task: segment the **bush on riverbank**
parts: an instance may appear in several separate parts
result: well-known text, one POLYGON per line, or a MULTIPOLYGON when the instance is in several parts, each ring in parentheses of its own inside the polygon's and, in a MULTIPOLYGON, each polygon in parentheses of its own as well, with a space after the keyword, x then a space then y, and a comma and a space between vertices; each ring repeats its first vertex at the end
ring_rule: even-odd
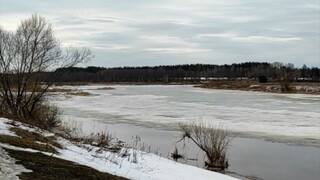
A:
POLYGON ((207 159, 205 163, 206 168, 210 170, 219 171, 225 171, 228 167, 228 154, 227 152, 231 141, 229 131, 220 127, 216 128, 212 126, 201 123, 196 124, 195 122, 190 124, 179 124, 180 130, 183 134, 182 133, 182 138, 180 141, 186 138, 191 139, 201 150, 205 152, 207 159))

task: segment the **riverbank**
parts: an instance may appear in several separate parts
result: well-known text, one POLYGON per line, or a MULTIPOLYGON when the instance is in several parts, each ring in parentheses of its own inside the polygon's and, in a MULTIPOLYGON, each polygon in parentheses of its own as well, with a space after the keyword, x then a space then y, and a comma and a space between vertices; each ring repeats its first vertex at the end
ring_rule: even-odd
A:
POLYGON ((78 142, 74 142, 41 129, 31 127, 25 124, 8 120, 10 119, 0 118, 0 152, 2 152, 0 158, 0 179, 90 179, 146 179, 212 179, 235 180, 236 178, 188 165, 178 163, 161 157, 157 155, 145 152, 129 147, 124 147, 115 152, 107 148, 103 148, 78 142))
POLYGON ((191 82, 187 81, 179 82, 170 82, 166 83, 162 82, 100 82, 96 83, 86 82, 61 83, 54 83, 54 87, 69 86, 80 86, 101 85, 105 85, 109 86, 122 85, 126 86, 130 85, 137 86, 142 85, 140 86, 147 85, 194 85, 194 87, 204 88, 209 89, 219 89, 232 90, 251 91, 255 91, 272 93, 303 94, 311 94, 320 95, 320 82, 298 82, 274 81, 265 83, 261 83, 257 80, 217 80, 215 81, 211 81, 203 82, 205 81, 197 82, 191 82))
POLYGON ((195 86, 196 87, 204 88, 209 89, 219 89, 234 90, 251 91, 255 91, 273 93, 281 93, 302 94, 311 94, 320 95, 320 83, 314 82, 274 82, 260 83, 256 80, 236 80, 234 81, 215 81, 205 82, 195 86))

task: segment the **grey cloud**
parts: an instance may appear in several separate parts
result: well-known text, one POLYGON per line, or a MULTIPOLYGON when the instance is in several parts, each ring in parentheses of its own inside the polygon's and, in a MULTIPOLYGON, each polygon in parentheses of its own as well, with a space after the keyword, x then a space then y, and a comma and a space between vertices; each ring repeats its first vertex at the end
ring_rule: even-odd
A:
POLYGON ((54 21, 59 24, 62 25, 77 25, 82 24, 95 23, 114 23, 115 21, 111 19, 105 18, 96 18, 98 17, 90 18, 84 18, 73 16, 65 16, 63 17, 55 18, 54 21))
POLYGON ((62 25, 77 25, 86 23, 84 21, 84 20, 78 17, 58 17, 60 18, 56 18, 54 21, 54 22, 59 24, 62 25))
POLYGON ((305 63, 308 65, 319 66, 320 52, 320 34, 319 30, 320 22, 319 13, 320 9, 318 0, 307 0, 301 1, 283 0, 258 1, 254 0, 240 0, 220 1, 204 0, 200 1, 194 0, 183 1, 177 0, 145 0, 137 1, 119 0, 115 2, 110 0, 100 1, 71 0, 67 1, 43 1, 29 0, 28 2, 20 0, 2 0, 1 16, 16 18, 13 14, 23 12, 38 12, 48 17, 53 23, 57 30, 57 34, 62 42, 78 45, 87 45, 92 48, 97 55, 93 62, 103 66, 148 65, 190 63, 227 63, 245 61, 275 61, 292 62, 299 66, 305 63))
POLYGON ((116 21, 112 20, 103 18, 90 18, 87 20, 95 22, 109 23, 113 23, 116 21))

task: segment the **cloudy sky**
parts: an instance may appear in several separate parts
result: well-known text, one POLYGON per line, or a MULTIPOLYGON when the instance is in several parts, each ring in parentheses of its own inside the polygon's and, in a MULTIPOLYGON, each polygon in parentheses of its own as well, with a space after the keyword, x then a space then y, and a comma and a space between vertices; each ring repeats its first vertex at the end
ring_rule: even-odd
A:
POLYGON ((0 23, 5 29, 14 30, 21 20, 31 16, 31 14, 37 13, 45 17, 52 23, 57 36, 65 46, 80 46, 90 47, 95 54, 95 58, 88 65, 112 67, 117 66, 130 66, 199 63, 220 64, 251 61, 259 61, 293 63, 299 68, 304 64, 311 66, 320 66, 320 0, 267 0, 263 1, 253 0, 90 0, 0 0, 0 23))

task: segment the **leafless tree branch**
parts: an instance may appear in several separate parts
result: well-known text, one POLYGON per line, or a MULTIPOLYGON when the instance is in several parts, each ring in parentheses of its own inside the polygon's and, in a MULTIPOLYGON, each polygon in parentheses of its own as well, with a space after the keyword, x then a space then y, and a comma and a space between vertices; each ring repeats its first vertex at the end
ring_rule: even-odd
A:
MULTIPOLYGON (((38 15, 31 15, 33 16, 22 21, 15 32, 9 32, 0 27, 0 90, 1 110, 9 114, 15 115, 21 118, 30 118, 39 103, 41 104, 48 89, 51 84, 50 82, 40 85, 39 78, 39 74, 46 71, 53 71, 58 68, 72 67, 80 63, 86 62, 90 60, 92 56, 90 49, 86 48, 75 48, 71 47, 63 48, 58 40, 54 36, 54 32, 50 23, 49 23, 42 17, 38 15)), ((56 76, 57 74, 52 73, 52 76, 56 76)))

